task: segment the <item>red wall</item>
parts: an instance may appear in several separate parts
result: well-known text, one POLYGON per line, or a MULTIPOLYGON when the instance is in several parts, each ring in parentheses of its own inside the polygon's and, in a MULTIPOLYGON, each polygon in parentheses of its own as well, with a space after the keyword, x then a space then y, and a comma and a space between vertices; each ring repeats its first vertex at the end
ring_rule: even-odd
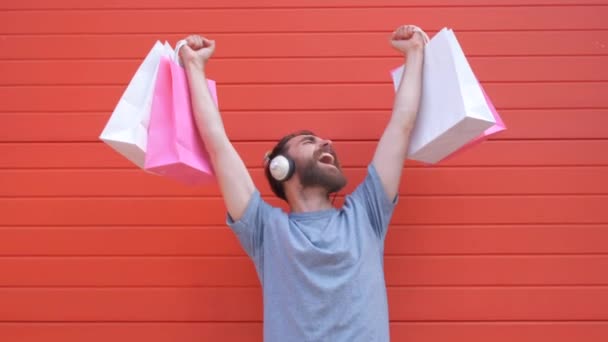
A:
POLYGON ((0 7, 0 341, 157 341, 261 341, 262 297, 254 269, 224 222, 224 207, 216 187, 192 189, 143 173, 97 139, 134 70, 157 38, 173 42, 191 32, 204 33, 217 41, 217 52, 209 67, 209 75, 218 81, 219 99, 227 130, 265 196, 271 195, 260 168, 264 152, 282 135, 294 129, 309 128, 334 141, 353 186, 360 180, 391 109, 393 93, 389 70, 402 62, 388 44, 389 33, 400 24, 415 23, 432 34, 445 25, 454 28, 472 65, 510 129, 446 163, 430 168, 408 163, 404 171, 400 204, 392 221, 386 247, 386 273, 390 303, 391 333, 394 341, 587 341, 608 341, 608 0, 427 0, 297 0, 289 1, 267 0, 109 0, 1 1, 0 7))

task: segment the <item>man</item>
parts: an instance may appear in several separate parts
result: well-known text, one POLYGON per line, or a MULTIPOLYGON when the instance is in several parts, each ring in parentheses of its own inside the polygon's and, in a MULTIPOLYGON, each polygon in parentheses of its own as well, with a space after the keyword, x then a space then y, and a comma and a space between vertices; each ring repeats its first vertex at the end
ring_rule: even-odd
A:
POLYGON ((331 141, 322 139, 307 131, 297 132, 282 139, 267 157, 266 174, 274 192, 289 203, 290 213, 272 207, 261 198, 244 164, 226 135, 220 115, 206 86, 205 65, 214 52, 215 42, 198 36, 190 36, 180 54, 187 73, 196 123, 210 156, 228 212, 227 222, 254 263, 263 289, 264 303, 264 341, 389 341, 388 307, 383 269, 383 248, 388 224, 398 197, 398 190, 409 139, 418 111, 420 98, 424 43, 422 36, 413 26, 402 26, 392 33, 391 46, 408 57, 403 80, 396 94, 392 115, 376 149, 365 179, 345 200, 344 206, 339 209, 333 207, 330 195, 343 188, 346 182, 331 141))

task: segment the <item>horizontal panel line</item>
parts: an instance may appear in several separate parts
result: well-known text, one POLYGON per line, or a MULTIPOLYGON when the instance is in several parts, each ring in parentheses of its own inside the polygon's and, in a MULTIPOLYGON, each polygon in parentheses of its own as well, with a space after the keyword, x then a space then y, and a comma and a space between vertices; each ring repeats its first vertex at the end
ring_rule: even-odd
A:
MULTIPOLYGON (((48 115, 59 114, 79 116, 83 116, 88 115, 92 116, 99 115, 108 115, 107 111, 93 110, 55 110, 33 111, 8 111, 0 109, 0 116, 5 115, 17 114, 24 115, 48 115)), ((350 114, 376 114, 384 112, 386 110, 378 109, 367 110, 357 109, 339 109, 328 108, 324 109, 289 109, 288 112, 293 114, 300 113, 308 113, 313 112, 317 113, 334 112, 344 112, 350 114)), ((236 110, 230 109, 228 110, 223 110, 221 115, 232 115, 252 113, 261 114, 266 114, 270 111, 272 114, 273 110, 250 109, 242 109, 236 110)), ((595 107, 591 108, 587 107, 571 107, 567 108, 553 108, 552 112, 556 111, 569 112, 573 110, 600 111, 608 110, 608 107, 595 107)), ((519 111, 530 112, 546 112, 546 110, 541 108, 528 108, 530 109, 518 110, 508 109, 508 111, 514 113, 519 111)))
MULTIPOLYGON (((600 228, 604 228, 608 229, 608 221, 583 222, 577 221, 567 221, 566 223, 546 222, 532 222, 524 223, 513 221, 505 222, 492 223, 496 229, 503 227, 518 227, 522 229, 525 227, 540 227, 551 226, 560 227, 564 226, 569 227, 575 226, 600 228)), ((97 224, 89 223, 67 223, 41 226, 40 224, 14 224, 4 225, 0 223, 0 230, 7 229, 19 229, 36 228, 53 230, 54 229, 77 229, 104 228, 108 227, 97 224)), ((392 229, 400 230, 409 229, 410 226, 427 229, 443 228, 458 229, 468 229, 476 227, 484 227, 490 225, 489 223, 479 222, 457 223, 450 223, 450 224, 434 222, 432 223, 399 224, 392 229)), ((144 230, 148 229, 169 228, 182 227, 180 228, 203 229, 218 229, 218 223, 211 224, 207 223, 185 224, 172 224, 151 226, 146 224, 116 223, 115 227, 123 227, 123 229, 139 229, 144 230)), ((228 229, 228 226, 222 226, 228 229)))
MULTIPOLYGON (((251 113, 262 114, 275 113, 280 114, 285 112, 296 113, 304 113, 315 112, 319 113, 332 112, 365 113, 378 113, 385 112, 393 107, 385 107, 383 108, 373 108, 369 109, 361 108, 340 108, 336 109, 332 108, 316 109, 300 109, 296 108, 288 109, 234 109, 222 110, 222 115, 230 115, 251 113)), ((113 108, 107 111, 99 110, 47 110, 43 111, 21 110, 4 110, 0 109, 0 116, 5 115, 10 115, 19 114, 24 115, 31 114, 35 115, 42 114, 62 114, 66 115, 71 114, 75 115, 79 114, 96 115, 100 115, 104 114, 109 116, 108 111, 112 111, 113 108)), ((598 107, 548 107, 544 108, 532 107, 510 108, 498 108, 504 110, 511 112, 524 111, 534 111, 543 112, 549 110, 565 112, 574 110, 597 111, 601 111, 608 110, 608 107, 596 106, 598 107)), ((578 82, 582 84, 587 82, 578 82)))
MULTIPOLYGON (((175 325, 211 324, 218 325, 249 324, 262 324, 262 321, 247 321, 231 320, 223 321, 209 320, 199 321, 195 320, 183 321, 153 321, 141 320, 119 321, 97 320, 80 321, 62 320, 49 321, 31 320, 4 320, 0 322, 0 328, 4 325, 13 325, 17 324, 26 325, 32 325, 39 324, 47 326, 74 325, 86 326, 87 325, 102 325, 111 324, 124 326, 150 324, 175 325)), ((446 325, 463 325, 467 324, 484 325, 511 325, 515 324, 522 325, 552 324, 559 325, 595 325, 598 323, 608 323, 608 320, 544 320, 485 320, 481 321, 473 320, 452 320, 448 321, 442 320, 403 320, 391 319, 389 323, 397 325, 435 325, 439 324, 446 325)))
MULTIPOLYGON (((331 85, 392 85, 393 83, 389 81, 359 81, 329 82, 309 82, 305 81, 299 82, 222 82, 221 85, 228 87, 253 86, 259 85, 262 86, 293 86, 304 85, 311 86, 318 85, 320 86, 331 85)), ((74 87, 78 86, 93 87, 126 87, 129 83, 20 83, 16 84, 6 83, 0 83, 0 88, 15 88, 17 89, 26 87, 47 88, 45 87, 57 88, 74 87)), ((600 80, 588 80, 584 79, 574 80, 541 80, 543 81, 531 80, 503 81, 482 81, 481 83, 485 85, 490 84, 553 84, 578 84, 582 83, 587 84, 599 84, 608 83, 608 78, 600 80)))
MULTIPOLYGON (((494 143, 507 144, 527 142, 541 143, 545 142, 549 143, 570 142, 604 142, 608 141, 608 134, 606 138, 601 137, 587 138, 514 138, 510 139, 502 138, 490 138, 484 141, 486 143, 494 143)), ((92 139, 90 140, 8 140, 0 141, 0 145, 18 145, 22 146, 27 145, 33 146, 38 145, 66 146, 69 145, 100 145, 105 143, 101 140, 96 140, 92 139)), ((257 140, 243 139, 230 139, 231 143, 260 145, 273 144, 277 142, 279 138, 271 140, 261 139, 257 140)), ((336 143, 359 143, 363 144, 374 143, 378 143, 379 139, 339 139, 331 138, 332 142, 336 143)))
MULTIPOLYGON (((532 252, 528 253, 431 253, 427 254, 417 253, 384 253, 385 257, 436 257, 442 258, 461 257, 467 258, 480 257, 506 257, 529 258, 560 258, 565 256, 578 258, 595 257, 597 256, 608 257, 608 246, 605 252, 572 253, 564 252, 566 253, 536 253, 532 252)), ((606 227, 607 231, 608 227, 606 227)))
MULTIPOLYGON (((366 58, 381 59, 389 59, 398 61, 402 59, 394 54, 386 55, 343 55, 321 56, 300 56, 296 55, 290 56, 250 56, 218 57, 213 57, 214 60, 280 60, 303 59, 362 59, 366 58)), ((0 58, 0 62, 29 62, 58 61, 141 61, 143 57, 122 58, 110 57, 105 58, 101 57, 71 57, 67 58, 63 57, 25 58, 0 58)), ((542 54, 520 55, 479 54, 467 54, 467 58, 548 58, 571 57, 607 57, 608 53, 595 53, 591 54, 542 54)))
POLYGON ((608 322, 608 320, 600 319, 568 319, 546 320, 537 320, 533 319, 527 320, 516 320, 512 319, 502 320, 495 320, 491 319, 485 320, 461 320, 455 319, 453 320, 391 320, 390 323, 419 323, 423 324, 426 323, 432 324, 439 323, 452 323, 456 324, 463 323, 483 323, 481 324, 490 323, 503 323, 507 324, 514 323, 528 324, 543 323, 601 323, 608 322))
MULTIPOLYGON (((98 36, 131 36, 154 35, 176 35, 181 34, 185 36, 189 34, 189 31, 180 30, 170 31, 139 31, 135 32, 121 31, 104 32, 86 31, 52 31, 48 30, 43 32, 19 32, 1 33, 0 35, 4 37, 31 37, 35 36, 50 37, 98 36)), ((385 29, 379 29, 357 30, 262 30, 240 31, 206 31, 205 35, 209 37, 213 36, 215 37, 220 36, 225 37, 235 35, 243 36, 246 35, 278 35, 321 34, 389 34, 392 32, 385 29)), ((597 32, 608 31, 607 27, 569 28, 564 26, 557 28, 545 27, 536 29, 532 28, 523 29, 458 29, 457 33, 500 33, 513 32, 517 33, 526 32, 597 32)), ((431 35, 435 34, 438 30, 426 30, 431 35)))
MULTIPOLYGON (((219 56, 213 57, 213 61, 224 60, 231 60, 254 61, 264 60, 271 61, 334 61, 339 62, 345 59, 356 59, 364 61, 370 60, 374 61, 383 60, 391 61, 402 60, 402 58, 394 55, 378 56, 366 56, 357 57, 347 56, 342 57, 326 56, 292 57, 288 56, 272 57, 223 57, 219 56)), ((82 61, 93 62, 97 61, 102 62, 137 62, 143 60, 140 58, 128 58, 108 57, 86 58, 53 58, 45 59, 0 59, 7 63, 23 64, 32 63, 40 63, 66 61, 72 62, 76 59, 82 59, 82 61)), ((493 57, 479 56, 472 58, 485 60, 496 59, 522 60, 533 59, 556 59, 580 57, 606 57, 601 55, 588 55, 582 54, 580 55, 510 55, 499 57, 493 57)))
MULTIPOLYGON (((608 229, 608 225, 601 223, 593 223, 584 222, 580 223, 519 223, 515 224, 511 223, 475 223, 471 224, 459 223, 429 224, 420 223, 414 224, 391 224, 392 228, 400 229, 425 228, 423 229, 442 228, 459 228, 463 226, 466 228, 476 227, 493 228, 504 228, 505 226, 530 227, 568 227, 575 225, 595 227, 599 227, 608 229)), ((104 225, 84 224, 77 227, 90 228, 98 228, 118 230, 133 228, 139 229, 143 227, 151 229, 182 229, 186 230, 197 229, 203 230, 226 229, 229 227, 225 224, 205 225, 171 224, 149 224, 144 226, 138 225, 104 225)), ((56 228, 79 229, 72 226, 54 225, 39 225, 14 225, 0 226, 5 229, 21 229, 25 228, 34 229, 51 229, 56 228)))
MULTIPOLYGON (((16 259, 126 259, 204 259, 208 260, 219 259, 234 259, 249 260, 250 258, 243 253, 235 254, 3 254, 0 250, 0 261, 7 258, 16 259)), ((580 259, 584 258, 603 257, 608 257, 608 247, 606 252, 572 253, 431 253, 427 254, 417 253, 385 253, 384 256, 390 259, 405 257, 428 258, 450 258, 454 257, 459 258, 501 257, 518 259, 525 258, 541 259, 560 258, 566 256, 580 259)))
MULTIPOLYGON (((489 138, 484 142, 500 142, 504 143, 515 142, 562 142, 581 141, 602 142, 608 140, 608 132, 606 138, 546 138, 513 138, 507 139, 489 138)), ((104 144, 103 140, 93 138, 89 140, 10 140, 0 140, 0 145, 5 144, 23 144, 27 143, 36 144, 47 144, 51 145, 56 144, 104 144)), ((276 143, 278 139, 269 140, 265 139, 254 140, 248 139, 229 139, 233 143, 248 143, 259 144, 276 143)), ((332 139, 332 142, 349 143, 377 143, 380 139, 332 139)), ((108 118, 111 116, 108 113, 108 118)))
POLYGON ((43 289, 48 290, 66 289, 75 290, 94 290, 98 289, 103 290, 109 290, 107 289, 117 290, 126 289, 124 290, 139 289, 145 290, 156 289, 160 290, 175 289, 225 289, 262 289, 258 286, 233 286, 229 285, 223 286, 176 286, 178 285, 165 286, 153 285, 155 286, 135 285, 130 286, 128 285, 114 286, 110 285, 106 286, 92 285, 81 285, 77 286, 63 285, 43 285, 39 286, 27 285, 7 285, 9 286, 0 285, 0 291, 5 290, 23 289, 28 290, 39 290, 43 289))
POLYGON ((214 320, 121 320, 50 320, 0 320, 0 325, 5 324, 57 324, 133 324, 152 323, 159 324, 157 323, 176 324, 201 323, 215 324, 234 323, 262 323, 262 321, 254 320, 226 320, 222 321, 214 320))
MULTIPOLYGON (((608 169, 608 165, 587 165, 557 165, 553 164, 549 165, 504 165, 489 164, 487 165, 434 165, 431 169, 448 170, 482 170, 513 169, 536 169, 540 170, 557 169, 584 169, 589 170, 604 169, 608 169)), ((5 168, 0 168, 0 174, 6 171, 40 172, 42 170, 51 172, 78 171, 88 172, 103 171, 108 171, 141 172, 144 170, 134 167, 45 167, 26 167, 9 167, 5 168)), ((342 170, 366 170, 369 163, 363 163, 359 165, 343 166, 342 170)), ((429 166, 419 165, 407 165, 403 167, 404 171, 415 169, 429 169, 429 166)), ((246 168, 251 171, 263 171, 263 166, 251 166, 246 168)))
MULTIPOLYGON (((451 169, 455 170, 468 169, 480 169, 484 170, 489 169, 511 169, 530 168, 549 169, 568 168, 572 169, 581 168, 603 168, 608 166, 608 162, 603 164, 588 163, 586 164, 554 164, 548 165, 526 164, 511 164, 507 165, 493 164, 475 164, 444 166, 439 165, 431 167, 434 169, 451 169)), ((27 168, 19 167, 0 167, 0 172, 5 171, 31 171, 38 172, 47 170, 52 172, 55 171, 143 171, 138 169, 123 167, 89 167, 69 168, 61 167, 45 166, 43 167, 31 167, 27 168)), ((427 166, 419 165, 411 165, 404 168, 406 170, 416 170, 430 168, 427 166)), ((260 171, 262 167, 247 167, 248 170, 260 171)), ((365 168, 368 164, 361 164, 359 168, 365 168)))
MULTIPOLYGON (((234 83, 220 83, 220 86, 227 88, 239 87, 249 85, 264 86, 264 88, 273 88, 281 86, 297 86, 301 85, 312 86, 354 85, 387 85, 393 83, 389 81, 369 82, 286 82, 264 83, 260 82, 244 83, 232 82, 234 83)), ((54 84, 32 85, 21 84, 17 85, 12 85, 0 84, 0 89, 7 88, 17 89, 24 88, 39 88, 43 89, 51 87, 54 88, 83 88, 80 86, 85 86, 88 88, 113 88, 126 87, 128 83, 120 84, 54 84)), ((513 84, 517 85, 536 84, 541 84, 552 85, 558 83, 564 83, 577 85, 598 84, 608 83, 608 81, 600 80, 593 80, 571 81, 564 82, 560 81, 545 81, 509 81, 505 82, 501 81, 481 82, 484 84, 513 84)))
MULTIPOLYGON (((499 164, 470 164, 464 165, 442 166, 438 165, 432 167, 433 169, 448 170, 477 169, 483 170, 492 169, 521 169, 525 168, 554 169, 575 169, 579 168, 584 169, 608 167, 608 163, 603 164, 585 163, 587 164, 577 163, 575 164, 551 164, 550 166, 533 164, 508 164, 503 165, 499 164)), ((0 172, 25 171, 37 172, 46 171, 54 172, 65 171, 143 171, 140 169, 122 167, 86 167, 72 168, 48 166, 42 167, 0 167, 0 172)), ((417 170, 429 168, 428 166, 416 165, 407 165, 404 170, 417 170)), ((246 167, 251 171, 261 171, 261 167, 246 167)), ((359 168, 365 168, 368 164, 362 165, 359 168)))
MULTIPOLYGON (((258 290, 262 289, 260 285, 242 286, 160 286, 143 286, 139 285, 127 286, 100 286, 96 285, 86 286, 64 286, 60 285, 54 286, 20 286, 0 286, 0 291, 5 290, 13 291, 14 290, 55 290, 59 289, 66 290, 131 290, 135 289, 148 290, 188 289, 210 289, 221 290, 232 289, 249 290, 253 289, 258 290)), ((509 289, 514 288, 518 290, 528 289, 529 290, 554 289, 580 290, 594 288, 602 288, 608 290, 608 284, 592 285, 585 284, 577 285, 547 285, 543 284, 535 285, 516 285, 506 284, 504 285, 397 285, 387 286, 387 289, 458 289, 483 290, 486 289, 509 289)))
MULTIPOLYGON (((81 325, 96 324, 113 324, 130 325, 154 323, 155 324, 222 324, 255 323, 263 324, 261 320, 225 320, 221 321, 215 320, 1 320, 0 325, 7 324, 22 324, 26 325, 37 324, 63 325, 68 324, 77 324, 81 325)), ((406 324, 410 323, 417 324, 477 324, 519 324, 532 325, 540 323, 575 324, 586 324, 603 323, 608 322, 608 320, 589 319, 571 320, 573 319, 550 320, 497 320, 493 319, 483 320, 460 320, 456 319, 450 320, 402 320, 390 319, 390 324, 406 324)))
MULTIPOLYGON (((65 224, 51 225, 29 224, 18 225, 12 224, 10 225, 0 225, 0 230, 5 229, 23 229, 27 228, 32 229, 77 229, 98 228, 122 230, 125 229, 139 229, 143 230, 150 229, 164 229, 168 228, 175 229, 199 229, 203 230, 216 229, 229 229, 227 225, 209 224, 170 224, 162 225, 140 224, 122 224, 110 225, 88 224, 65 224)), ((501 229, 505 227, 562 227, 581 226, 608 229, 608 222, 579 222, 557 223, 543 223, 527 222, 525 223, 450 223, 427 223, 405 224, 393 224, 391 229, 397 229, 402 230, 416 228, 432 229, 437 228, 444 228, 457 229, 483 227, 501 229)))
MULTIPOLYGON (((208 200, 221 200, 224 198, 220 195, 127 195, 79 195, 75 196, 1 196, 0 200, 10 200, 29 201, 53 199, 68 199, 93 200, 98 199, 109 200, 132 200, 136 199, 143 200, 157 200, 170 199, 193 200, 205 199, 208 200)), ((399 198, 478 198, 476 199, 485 198, 545 198, 562 197, 585 198, 595 198, 599 197, 608 199, 608 194, 604 193, 533 193, 527 194, 517 193, 507 194, 497 193, 495 194, 424 194, 420 195, 412 194, 400 194, 399 198)), ((270 194, 261 196, 266 200, 276 198, 270 194)), ((346 195, 340 192, 335 198, 342 198, 346 195)))
MULTIPOLYGON (((172 32, 162 31, 152 31, 150 32, 120 32, 98 33, 86 33, 82 34, 76 33, 30 33, 18 34, 6 33, 0 34, 3 37, 17 36, 18 37, 79 37, 83 36, 94 37, 99 37, 114 36, 119 37, 124 36, 129 37, 138 36, 161 35, 177 35, 182 34, 185 36, 191 33, 188 31, 176 31, 172 32)), ((390 30, 380 30, 376 31, 368 30, 363 31, 234 31, 230 32, 214 31, 206 31, 206 35, 228 36, 237 35, 241 36, 256 35, 307 35, 312 33, 317 34, 342 35, 363 34, 377 34, 382 33, 391 34, 390 30)), ((457 32, 480 33, 507 33, 514 32, 518 33, 525 32, 545 32, 549 33, 562 32, 607 32, 608 28, 592 28, 578 29, 564 28, 556 29, 545 28, 541 29, 458 29, 457 32)), ((430 35, 438 32, 438 30, 427 30, 430 35)))
MULTIPOLYGON (((139 289, 144 290, 188 290, 227 289, 259 289, 261 292, 261 287, 257 286, 245 287, 247 286, 231 286, 233 285, 217 286, 147 286, 136 285, 130 286, 100 286, 96 285, 86 286, 79 286, 75 287, 58 285, 54 286, 41 286, 19 285, 14 285, 10 286, 0 286, 0 293, 6 289, 11 290, 16 288, 27 290, 61 290, 65 289, 76 290, 118 290, 122 289, 127 290, 139 289)), ((514 289, 519 290, 532 288, 539 289, 547 288, 554 289, 588 289, 607 288, 608 284, 592 285, 585 284, 581 285, 523 285, 512 284, 506 285, 487 285, 409 285, 387 286, 387 289, 440 289, 444 290, 457 289, 473 289, 477 290, 492 289, 514 289)))
MULTIPOLYGON (((84 194, 80 195, 64 195, 60 196, 54 195, 36 195, 22 196, 0 195, 0 200, 44 200, 81 199, 85 200, 98 199, 102 200, 115 199, 139 199, 148 200, 152 199, 156 200, 169 199, 193 199, 220 200, 224 198, 217 195, 208 195, 204 194, 198 195, 133 195, 127 194, 105 195, 91 195, 84 194)), ((519 198, 538 197, 548 198, 563 197, 580 197, 584 198, 593 197, 605 197, 608 202, 608 193, 586 192, 560 193, 516 193, 486 193, 473 192, 463 194, 443 193, 421 194, 400 194, 399 198, 497 198, 508 198, 515 197, 519 198)), ((346 195, 341 193, 335 197, 342 199, 346 195)), ((266 195, 261 197, 267 199, 274 198, 270 195, 266 195)))
POLYGON ((442 4, 430 5, 409 5, 405 4, 397 5, 386 4, 382 5, 364 5, 350 4, 346 6, 326 5, 328 6, 304 6, 300 5, 294 6, 270 6, 266 5, 254 6, 199 6, 195 7, 189 6, 167 7, 123 7, 119 6, 113 7, 88 7, 84 8, 60 7, 12 8, 0 9, 0 12, 32 12, 45 11, 53 12, 58 11, 75 12, 98 11, 105 12, 121 10, 122 11, 156 11, 187 10, 205 10, 212 11, 235 10, 257 10, 262 11, 279 10, 334 9, 346 10, 349 9, 381 9, 388 8, 395 9, 402 8, 406 9, 417 8, 445 8, 449 9, 468 8, 532 8, 561 7, 565 8, 578 7, 605 7, 606 5, 602 3, 591 2, 587 3, 583 2, 574 4, 565 4, 557 2, 558 3, 534 3, 522 5, 523 4, 478 4, 470 5, 466 4, 446 5, 442 4))
MULTIPOLYGON (((55 325, 75 324, 80 325, 113 324, 127 325, 154 324, 181 325, 200 324, 251 324, 253 323, 262 324, 262 320, 226 320, 222 321, 214 320, 120 320, 2 320, 0 325, 11 324, 17 324, 30 325, 34 324, 55 325)), ((390 324, 399 324, 434 325, 438 324, 455 325, 467 324, 484 325, 499 325, 506 324, 510 325, 515 324, 527 325, 544 324, 585 324, 608 323, 608 320, 594 319, 582 319, 540 320, 536 319, 524 320, 498 320, 494 319, 480 320, 460 320, 456 319, 450 320, 404 320, 390 319, 390 324)))
MULTIPOLYGON (((126 258, 133 259, 241 259, 250 259, 244 252, 220 253, 184 253, 180 254, 168 253, 134 253, 126 254, 122 253, 114 254, 97 254, 67 253, 63 252, 50 254, 46 253, 39 253, 35 254, 27 253, 3 253, 0 249, 0 259, 78 259, 82 258, 89 259, 122 259, 126 258)), ((499 257, 519 259, 522 258, 535 258, 544 259, 568 257, 577 258, 585 258, 608 257, 608 247, 605 252, 555 252, 551 253, 543 252, 487 252, 482 253, 478 252, 444 253, 431 253, 385 252, 383 257, 394 258, 476 258, 483 258, 487 257, 492 258, 499 257)), ((403 227, 393 227, 388 230, 404 230, 403 227)), ((223 230, 229 227, 220 227, 216 230, 223 230)), ((486 229, 491 229, 494 227, 483 227, 486 229)), ((43 227, 39 229, 49 229, 43 227)), ((408 230, 413 229, 408 226, 408 230)), ((572 229, 582 229, 579 227, 572 229)), ((226 231, 226 233, 231 233, 231 231, 226 231)), ((180 235, 176 231, 175 235, 180 235)), ((171 227, 176 229, 180 228, 171 227)))
MULTIPOLYGON (((5 61, 11 62, 18 61, 28 62, 53 61, 141 61, 144 56, 139 57, 127 58, 107 58, 93 57, 87 58, 83 57, 71 58, 56 58, 52 57, 36 58, 0 58, 0 62, 5 61)), ((517 58, 534 57, 604 57, 608 56, 608 53, 598 53, 594 54, 548 54, 504 55, 482 54, 470 54, 466 56, 469 58, 509 58, 513 57, 517 58)), ((262 56, 258 57, 254 56, 232 57, 214 57, 214 58, 226 60, 254 60, 277 59, 298 59, 313 58, 316 56, 309 56, 293 55, 288 57, 282 56, 262 56)), ((347 59, 374 58, 391 58, 397 61, 401 61, 401 58, 391 55, 332 55, 331 58, 347 59)))

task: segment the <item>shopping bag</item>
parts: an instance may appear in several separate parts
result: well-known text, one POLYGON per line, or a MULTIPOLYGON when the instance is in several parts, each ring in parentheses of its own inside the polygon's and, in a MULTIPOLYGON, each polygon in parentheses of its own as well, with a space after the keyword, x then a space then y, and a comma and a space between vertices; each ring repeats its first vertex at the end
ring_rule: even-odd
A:
MULTIPOLYGON (((148 143, 145 161, 145 170, 154 174, 161 175, 185 184, 194 185, 208 183, 214 181, 214 174, 208 153, 201 138, 192 113, 190 94, 185 71, 179 64, 178 50, 184 44, 180 41, 174 55, 169 54, 162 57, 159 66, 153 96, 148 134, 148 143)), ((207 80, 208 87, 217 107, 217 95, 215 81, 207 80)))
POLYGON ((144 168, 148 129, 152 99, 157 71, 161 57, 166 53, 164 45, 157 41, 147 55, 134 74, 114 109, 99 138, 120 154, 139 167, 144 168))
MULTIPOLYGON (((488 136, 506 128, 481 86, 468 62, 464 53, 455 35, 451 29, 445 28, 438 33, 426 44, 423 68, 422 93, 418 116, 410 140, 407 158, 429 164, 435 164, 478 142, 482 141, 488 136)), ((404 65, 391 72, 396 91, 402 79, 404 65)))
POLYGON ((486 130, 482 134, 454 152, 441 160, 446 161, 456 156, 487 139, 488 137, 501 131, 506 130, 506 126, 504 122, 498 113, 496 109, 491 100, 483 88, 481 87, 482 91, 494 118, 496 120, 496 124, 486 130))

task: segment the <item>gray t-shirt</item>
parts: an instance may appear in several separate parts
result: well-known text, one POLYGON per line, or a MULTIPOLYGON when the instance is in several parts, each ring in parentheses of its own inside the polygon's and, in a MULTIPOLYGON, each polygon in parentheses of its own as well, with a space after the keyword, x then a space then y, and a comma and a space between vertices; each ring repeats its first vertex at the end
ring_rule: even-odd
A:
POLYGON ((356 342, 389 341, 389 317, 383 266, 384 241, 389 223, 397 198, 390 200, 386 194, 374 167, 370 164, 365 180, 346 199, 343 208, 304 213, 287 213, 266 203, 256 189, 242 217, 237 223, 228 215, 227 222, 236 234, 242 246, 254 262, 263 289, 264 309, 264 341, 301 341, 356 342))

